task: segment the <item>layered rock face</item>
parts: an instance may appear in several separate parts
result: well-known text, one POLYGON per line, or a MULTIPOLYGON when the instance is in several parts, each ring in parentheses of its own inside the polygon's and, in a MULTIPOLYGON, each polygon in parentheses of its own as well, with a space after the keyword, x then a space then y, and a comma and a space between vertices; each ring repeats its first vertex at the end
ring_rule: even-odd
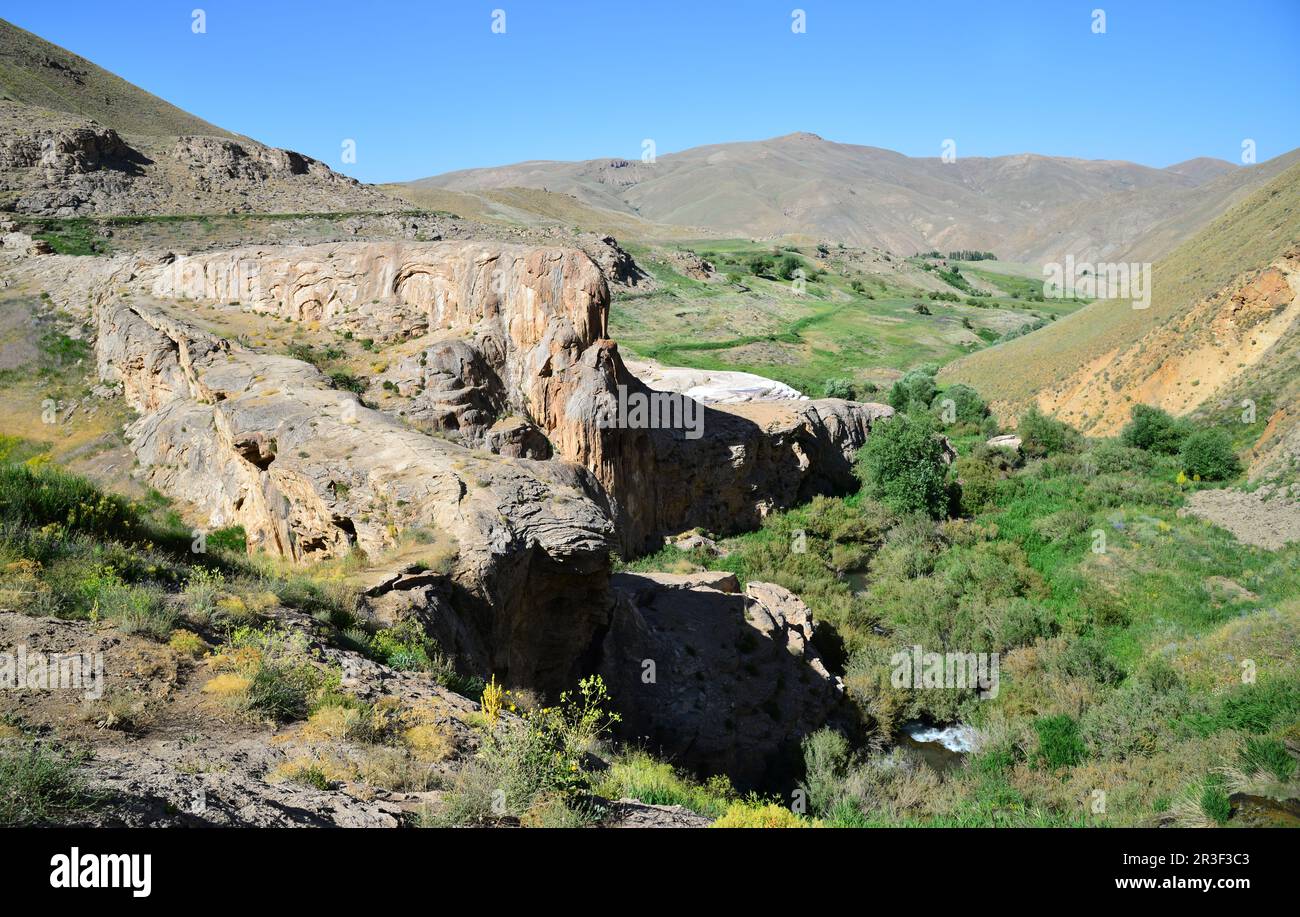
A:
POLYGON ((332 390, 314 366, 289 358, 251 353, 146 307, 113 302, 98 309, 98 360, 102 377, 121 383, 127 400, 144 415, 127 430, 134 450, 157 488, 210 512, 212 525, 243 524, 252 545, 301 560, 339 556, 356 546, 374 555, 394 546, 402 532, 427 532, 431 538, 450 540, 457 550, 451 603, 476 636, 472 642, 486 657, 468 661, 516 682, 553 690, 573 680, 577 659, 609 618, 605 578, 615 537, 599 485, 584 469, 565 463, 521 461, 477 454, 414 430, 360 404, 353 394, 332 390))
POLYGON ((610 630, 605 637, 601 673, 619 700, 623 733, 684 766, 703 771, 727 773, 743 789, 780 785, 799 770, 801 738, 829 723, 847 727, 853 718, 839 678, 830 675, 813 645, 814 623, 810 610, 788 590, 773 584, 751 583, 743 594, 729 575, 616 574, 610 581, 619 600, 610 630))
MULTIPOLYGON (((724 410, 703 407, 698 439, 683 427, 610 425, 622 398, 652 398, 653 392, 626 370, 615 343, 605 337, 609 291, 598 267, 583 252, 462 242, 431 243, 349 243, 292 248, 253 248, 181 257, 152 284, 155 296, 231 301, 272 315, 390 341, 428 334, 429 344, 390 368, 385 377, 410 403, 409 417, 464 436, 471 446, 489 443, 488 431, 506 414, 515 414, 544 434, 555 455, 587 467, 605 487, 624 550, 634 552, 653 548, 661 536, 697 525, 724 532, 751 526, 770 510, 813 495, 851 486, 850 461, 876 419, 891 413, 890 408, 828 399, 780 405, 733 405, 724 410)), ((521 454, 546 454, 536 444, 521 454)))

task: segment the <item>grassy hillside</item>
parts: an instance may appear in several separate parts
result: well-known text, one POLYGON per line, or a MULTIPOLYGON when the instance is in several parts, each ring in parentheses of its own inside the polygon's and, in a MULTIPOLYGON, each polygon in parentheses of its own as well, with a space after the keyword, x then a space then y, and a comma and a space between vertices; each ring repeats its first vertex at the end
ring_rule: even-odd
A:
POLYGON ((947 274, 926 259, 897 259, 882 253, 828 246, 783 244, 775 248, 743 239, 712 240, 655 248, 631 244, 627 247, 658 284, 649 292, 627 292, 614 296, 610 316, 610 333, 628 353, 667 364, 709 370, 739 370, 778 379, 813 397, 821 397, 828 382, 844 379, 864 398, 916 365, 940 364, 1004 338, 1047 323, 1079 307, 1076 301, 1034 301, 1012 282, 995 294, 978 291, 965 279, 966 266, 947 274), (677 250, 693 251, 717 268, 717 276, 707 281, 685 275, 672 257, 677 250), (799 293, 788 275, 796 268, 805 271, 806 285, 799 293))
POLYGON ((1154 267, 1151 308, 1137 311, 1125 300, 1100 300, 1038 332, 966 357, 946 367, 941 376, 948 381, 961 381, 975 386, 1000 407, 1013 414, 1037 396, 1062 385, 1082 368, 1136 345, 1148 333, 1171 324, 1197 304, 1251 272, 1265 268, 1300 239, 1300 165, 1295 165, 1209 226, 1154 267), (1017 367, 1013 374, 1006 371, 1008 365, 1017 367))
POLYGON ((153 136, 188 135, 236 136, 178 108, 86 60, 5 21, 0 19, 0 97, 24 104, 89 118, 124 133, 153 136))

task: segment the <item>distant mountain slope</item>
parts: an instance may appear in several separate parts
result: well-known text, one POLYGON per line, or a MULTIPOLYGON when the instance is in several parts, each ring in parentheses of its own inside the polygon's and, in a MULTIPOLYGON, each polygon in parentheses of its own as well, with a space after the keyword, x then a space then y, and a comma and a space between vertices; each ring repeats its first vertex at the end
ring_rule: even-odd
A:
POLYGON ((0 19, 0 97, 29 106, 60 112, 95 121, 120 133, 155 136, 196 134, 232 138, 236 136, 180 109, 84 59, 10 23, 0 19))
POLYGON ((1241 425, 1259 459, 1274 463, 1282 458, 1281 444, 1297 447, 1300 412, 1295 406, 1300 387, 1300 168, 1296 163, 1154 266, 1151 308, 1137 311, 1125 300, 1100 300, 1032 334, 966 357, 943 369, 944 379, 972 384, 992 399, 999 413, 1012 417, 1033 402, 1094 434, 1114 434, 1126 421, 1133 403, 1156 404, 1178 415, 1194 411, 1239 413, 1246 397, 1255 404, 1259 426, 1241 425))
MULTIPOLYGON (((828 142, 813 134, 797 133, 762 141, 712 145, 661 156, 653 163, 615 158, 572 163, 539 161, 449 173, 408 183, 408 187, 480 193, 508 187, 538 188, 572 195, 591 207, 631 214, 658 224, 707 227, 716 234, 761 237, 796 234, 907 253, 919 250, 977 248, 1017 261, 1053 260, 1068 250, 1080 259, 1119 255, 1140 242, 1145 232, 1198 204, 1208 220, 1230 204, 1236 192, 1262 182, 1278 170, 1264 166, 1240 168, 1219 160, 1198 159, 1161 170, 1122 161, 1092 161, 1025 154, 993 158, 961 157, 949 164, 937 158, 912 158, 885 149, 828 142)), ((1162 244, 1175 245, 1203 223, 1187 228, 1173 225, 1162 244)))
POLYGON ((397 209, 401 203, 302 154, 269 147, 232 133, 185 112, 79 57, 0 19, 0 209, 42 215, 215 213, 220 212, 281 212, 397 209))

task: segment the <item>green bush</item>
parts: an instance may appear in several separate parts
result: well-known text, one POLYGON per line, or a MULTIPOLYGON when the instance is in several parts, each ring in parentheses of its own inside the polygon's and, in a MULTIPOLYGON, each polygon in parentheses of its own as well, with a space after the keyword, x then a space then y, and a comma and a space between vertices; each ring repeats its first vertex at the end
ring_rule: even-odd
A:
POLYGON ((937 389, 934 379, 934 372, 927 366, 910 371, 892 385, 889 397, 889 403, 897 411, 905 413, 916 413, 928 410, 935 396, 937 389))
POLYGON ((306 718, 309 712, 311 696, 322 686, 323 678, 317 668, 305 663, 295 665, 274 662, 262 664, 257 670, 248 689, 248 708, 278 722, 289 722, 306 718))
POLYGON ((1264 771, 1282 783, 1290 780, 1296 769, 1297 763, 1282 742, 1274 739, 1248 737, 1240 753, 1242 768, 1246 773, 1251 775, 1264 771))
POLYGON ((1159 408, 1138 404, 1131 409, 1131 420, 1121 431, 1120 440, 1125 446, 1165 454, 1177 454, 1191 430, 1186 422, 1178 420, 1159 408))
POLYGON ((958 383, 947 388, 939 395, 937 401, 932 401, 932 405, 941 405, 944 399, 951 399, 954 405, 955 423, 963 423, 980 424, 989 412, 988 407, 977 391, 969 386, 958 383))
POLYGON ((852 750, 846 738, 838 732, 824 727, 804 738, 802 742, 805 770, 805 776, 802 786, 806 793, 810 811, 815 814, 824 814, 829 812, 842 795, 844 779, 851 761, 852 750))
POLYGON ((1216 824, 1225 825, 1231 817, 1232 809, 1230 800, 1221 784, 1215 781, 1207 781, 1201 792, 1199 799, 1200 808, 1205 817, 1216 824))
POLYGON ((1082 436, 1071 426, 1041 413, 1037 407, 1032 407, 1018 420, 1017 431, 1022 440, 1022 450, 1028 457, 1039 458, 1066 453, 1078 452, 1082 448, 1083 442, 1082 436))
POLYGON ((1039 740, 1039 745, 1035 757, 1035 764, 1054 770, 1060 768, 1073 767, 1081 762, 1085 757, 1086 749, 1079 731, 1078 723, 1067 714, 1040 718, 1033 723, 1039 740))
POLYGON ((38 744, 8 745, 0 746, 0 826, 11 827, 53 824, 70 815, 89 807, 94 800, 87 792, 76 774, 76 761, 38 744))
POLYGON ((876 426, 860 454, 860 468, 863 479, 874 496, 891 509, 900 513, 923 512, 934 518, 944 515, 948 506, 947 473, 943 449, 930 424, 924 419, 913 420, 901 414, 876 426))
POLYGON ((857 400, 857 391, 852 381, 848 379, 830 379, 825 382, 823 392, 824 396, 828 398, 836 398, 848 400, 857 400))
POLYGON ((1231 439, 1225 431, 1211 428, 1190 433, 1182 445, 1180 456, 1182 469, 1188 477, 1210 481, 1228 480, 1235 477, 1241 472, 1241 465, 1233 447, 1231 439))

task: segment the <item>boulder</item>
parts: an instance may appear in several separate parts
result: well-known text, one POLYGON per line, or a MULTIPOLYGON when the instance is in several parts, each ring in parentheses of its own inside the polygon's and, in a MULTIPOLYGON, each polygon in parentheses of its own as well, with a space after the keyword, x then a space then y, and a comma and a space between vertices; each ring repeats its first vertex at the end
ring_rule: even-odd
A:
POLYGON ((623 735, 680 764, 702 772, 725 772, 742 789, 787 786, 801 765, 800 739, 827 724, 851 728, 854 715, 839 679, 829 674, 813 642, 815 629, 811 613, 797 597, 776 585, 751 583, 745 593, 718 589, 690 576, 621 573, 610 579, 618 600, 612 624, 604 640, 600 672, 610 686, 624 719, 620 726, 623 735))

